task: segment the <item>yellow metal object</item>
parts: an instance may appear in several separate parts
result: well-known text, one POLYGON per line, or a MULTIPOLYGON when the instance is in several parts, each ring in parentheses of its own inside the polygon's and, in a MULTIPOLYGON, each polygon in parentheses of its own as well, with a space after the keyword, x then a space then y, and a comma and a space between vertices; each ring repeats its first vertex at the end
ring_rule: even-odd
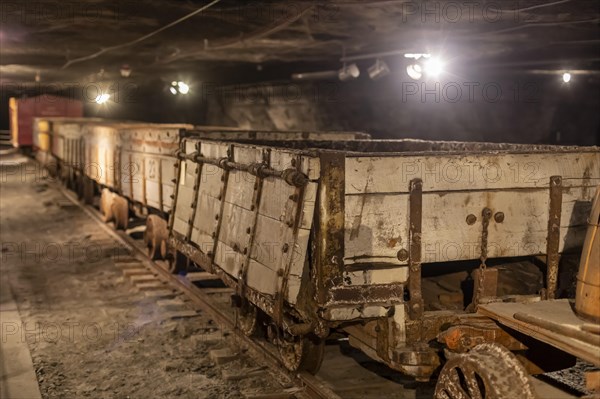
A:
POLYGON ((11 133, 11 140, 14 147, 18 147, 18 109, 17 102, 16 98, 12 97, 9 100, 10 125, 11 133))
POLYGON ((50 140, 49 131, 50 129, 49 122, 45 120, 40 120, 38 123, 38 137, 40 151, 41 150, 45 152, 50 152, 50 140))
POLYGON ((598 186, 596 191, 588 224, 588 228, 585 239, 577 279, 575 310, 580 318, 598 323, 600 323, 600 233, 599 229, 600 209, 600 186, 598 186))

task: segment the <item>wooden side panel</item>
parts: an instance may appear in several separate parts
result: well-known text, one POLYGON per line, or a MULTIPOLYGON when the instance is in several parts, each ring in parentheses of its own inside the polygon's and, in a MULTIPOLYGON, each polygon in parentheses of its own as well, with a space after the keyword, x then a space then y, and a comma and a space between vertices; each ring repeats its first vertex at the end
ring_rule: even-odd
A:
POLYGON ((558 152, 554 153, 522 154, 486 154, 464 155, 441 154, 416 156, 364 157, 348 157, 346 161, 346 195, 369 193, 408 193, 409 181, 415 178, 423 179, 423 192, 434 191, 442 192, 462 190, 492 190, 526 188, 546 188, 551 176, 562 176, 564 186, 580 185, 579 180, 586 178, 600 179, 600 152, 558 152))
MULTIPOLYGON (((488 257, 506 257, 545 254, 547 231, 549 190, 540 189, 434 193, 423 193, 423 262, 436 262, 473 259, 479 259, 481 235, 481 213, 484 207, 490 208, 494 215, 501 212, 504 216, 503 222, 497 222, 493 217, 489 226, 488 257), (478 218, 471 226, 466 221, 470 213, 478 218)), ((376 263, 384 263, 390 265, 406 265, 408 260, 398 260, 398 251, 408 250, 408 194, 374 194, 346 196, 345 241, 345 265, 354 265, 376 263)), ((563 193, 560 241, 560 251, 572 248, 582 242, 592 192, 589 187, 571 187, 563 193)))
POLYGON ((145 163, 144 170, 146 183, 145 185, 146 193, 145 193, 147 205, 155 208, 160 209, 161 200, 160 181, 159 182, 160 174, 160 166, 161 160, 158 156, 147 155, 143 158, 145 163))
MULTIPOLYGON (((197 166, 193 161, 186 160, 181 162, 181 167, 179 173, 179 183, 177 195, 177 205, 175 209, 173 229, 178 233, 184 236, 187 236, 189 227, 189 222, 192 215, 192 207, 194 195, 194 188, 196 180, 196 173, 195 173, 197 166)), ((193 148, 185 150, 187 154, 193 152, 193 148)))
POLYGON ((144 158, 143 154, 135 153, 131 153, 131 166, 133 173, 131 181, 132 187, 131 199, 138 202, 145 203, 144 192, 144 158))
POLYGON ((174 181, 176 174, 176 157, 170 158, 161 158, 159 167, 161 172, 162 196, 163 211, 168 211, 172 209, 173 200, 171 197, 174 193, 174 181))
MULTIPOLYGON (((204 254, 211 254, 215 253, 215 239, 221 211, 221 197, 224 186, 224 170, 215 165, 205 164, 202 168, 199 182, 195 216, 192 228, 191 241, 197 245, 204 254)), ((227 156, 227 146, 222 144, 201 142, 200 153, 205 157, 209 157, 215 159, 219 159, 227 156)), ((193 140, 189 140, 190 143, 197 143, 193 140)))

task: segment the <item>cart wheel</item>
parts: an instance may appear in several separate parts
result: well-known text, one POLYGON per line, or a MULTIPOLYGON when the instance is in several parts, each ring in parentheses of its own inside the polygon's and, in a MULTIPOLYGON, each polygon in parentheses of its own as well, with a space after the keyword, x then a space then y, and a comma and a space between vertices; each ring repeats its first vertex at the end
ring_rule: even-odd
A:
POLYGON ((242 306, 240 308, 236 308, 236 314, 237 326, 239 330, 243 332, 246 336, 250 337, 254 335, 257 331, 258 323, 257 319, 258 317, 258 313, 257 309, 253 304, 246 300, 243 300, 242 306))
POLYGON ((115 227, 118 229, 127 229, 129 220, 129 208, 128 203, 126 199, 115 194, 111 208, 115 221, 115 227))
POLYGON ((101 211, 103 215, 103 220, 107 223, 114 220, 114 215, 112 211, 112 206, 114 195, 109 189, 105 188, 101 192, 100 207, 101 211))
POLYGON ((180 252, 174 249, 170 252, 165 243, 165 252, 167 252, 166 258, 168 262, 168 269, 170 273, 174 274, 178 274, 182 272, 186 272, 188 268, 188 258, 180 252))
POLYGON ((487 343, 476 346, 468 354, 457 355, 447 362, 441 371, 436 385, 434 399, 508 399, 512 398, 535 399, 536 395, 524 367, 511 352, 499 345, 487 343))
POLYGON ((306 371, 312 374, 317 373, 323 361, 325 344, 323 340, 315 341, 307 336, 302 337, 291 337, 278 339, 277 344, 281 359, 284 366, 289 370, 294 372, 299 371, 306 371))
POLYGON ((144 240, 148 249, 148 255, 153 260, 162 259, 161 251, 162 243, 167 241, 168 235, 167 222, 158 215, 149 215, 146 220, 146 229, 144 233, 144 240))

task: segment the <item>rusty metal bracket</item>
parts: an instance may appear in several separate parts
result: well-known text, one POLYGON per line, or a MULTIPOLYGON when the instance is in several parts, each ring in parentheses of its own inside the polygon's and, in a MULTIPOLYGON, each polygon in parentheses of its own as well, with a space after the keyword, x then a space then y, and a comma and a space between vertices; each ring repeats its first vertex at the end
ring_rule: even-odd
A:
POLYGON ((484 294, 485 276, 487 267, 486 263, 488 256, 488 233, 489 223, 493 213, 491 209, 486 207, 482 211, 482 230, 480 248, 480 265, 478 271, 478 276, 477 285, 474 290, 473 303, 476 308, 484 294))
POLYGON ((343 282, 344 260, 345 193, 345 154, 337 152, 321 152, 320 157, 320 181, 317 196, 318 205, 315 210, 316 244, 316 272, 313 276, 316 292, 316 299, 319 306, 326 304, 331 297, 332 288, 341 286, 343 282))
MULTIPOLYGON (((256 174, 251 208, 253 213, 253 221, 252 225, 247 227, 247 234, 249 234, 248 246, 248 250, 241 268, 236 289, 237 293, 243 298, 247 298, 247 276, 256 234, 256 228, 258 220, 260 204, 262 196, 262 192, 264 183, 264 178, 259 175, 261 174, 256 174)), ((261 165, 268 168, 268 165, 270 153, 264 151, 262 155, 263 159, 263 163, 257 163, 252 165, 261 165)), ((277 312, 274 313, 277 317, 277 312)))
MULTIPOLYGON (((192 209, 190 219, 188 225, 188 230, 186 236, 186 241, 190 241, 193 231, 193 227, 196 214, 197 210, 197 203, 199 195, 201 178, 203 167, 203 163, 198 163, 196 167, 195 174, 196 172, 195 180, 193 188, 193 193, 191 207, 192 209)), ((201 142, 198 142, 195 154, 200 154, 201 146, 201 142)))
MULTIPOLYGON (((291 267, 294 260, 294 251, 293 248, 290 252, 288 249, 289 259, 285 264, 285 268, 280 270, 281 272, 279 277, 281 282, 280 289, 278 290, 277 301, 275 304, 275 318, 278 323, 282 323, 284 319, 284 308, 285 294, 288 288, 288 280, 291 267)), ((293 232, 292 236, 293 240, 291 244, 292 248, 297 239, 300 222, 302 215, 302 206, 304 197, 305 189, 304 185, 296 185, 289 183, 295 187, 295 192, 289 200, 294 202, 296 207, 293 221, 286 221, 287 225, 293 232)), ((292 170, 300 172, 301 164, 299 156, 292 160, 292 164, 296 169, 292 170)))
POLYGON ((170 215, 168 221, 168 229, 172 236, 174 224, 176 214, 177 200, 179 191, 179 187, 181 171, 181 166, 182 162, 186 162, 179 156, 182 152, 185 147, 186 140, 184 139, 180 141, 180 148, 176 152, 176 163, 174 164, 175 172, 174 186, 173 193, 171 196, 172 199, 170 215))
MULTIPOLYGON (((217 216, 217 225, 214 233, 213 242, 213 249, 210 255, 211 262, 210 263, 210 268, 209 272, 213 273, 215 269, 214 264, 219 238, 221 227, 222 225, 226 194, 229 180, 230 170, 225 168, 223 169, 222 182, 222 189, 221 193, 219 197, 220 204, 219 208, 219 212, 217 216)), ((233 145, 228 145, 227 152, 227 158, 233 159, 233 145)))
POLYGON ((409 314, 411 319, 416 320, 422 319, 424 304, 421 287, 421 260, 422 250, 421 245, 422 223, 422 179, 414 179, 410 181, 409 206, 409 276, 408 287, 410 296, 409 305, 409 314))
POLYGON ((556 294, 558 273, 559 255, 560 224, 562 208, 562 176, 553 176, 550 178, 549 199, 549 213, 547 239, 546 256, 547 274, 546 299, 554 299, 556 294))

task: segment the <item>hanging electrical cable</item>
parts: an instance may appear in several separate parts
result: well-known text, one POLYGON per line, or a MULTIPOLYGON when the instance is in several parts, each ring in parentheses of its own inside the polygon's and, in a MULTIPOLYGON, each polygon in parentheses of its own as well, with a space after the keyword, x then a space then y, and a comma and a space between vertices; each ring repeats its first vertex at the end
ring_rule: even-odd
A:
POLYGON ((207 9, 220 2, 222 0, 213 0, 213 1, 186 15, 162 27, 139 38, 126 43, 105 48, 93 54, 87 56, 76 58, 65 63, 61 69, 65 69, 74 64, 92 59, 109 52, 136 44, 153 36, 186 20, 207 9))

